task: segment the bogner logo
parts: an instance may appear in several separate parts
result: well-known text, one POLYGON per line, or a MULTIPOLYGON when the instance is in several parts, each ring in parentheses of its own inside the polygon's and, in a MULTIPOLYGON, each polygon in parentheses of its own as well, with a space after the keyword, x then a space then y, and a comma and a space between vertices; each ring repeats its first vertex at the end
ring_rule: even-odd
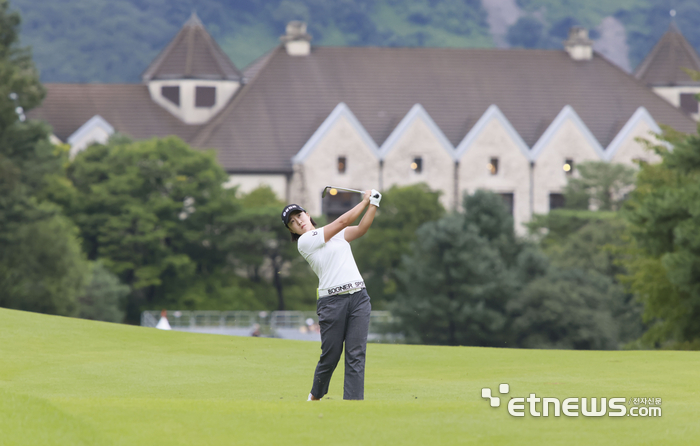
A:
POLYGON ((333 295, 331 294, 336 294, 343 291, 353 288, 353 284, 349 283, 341 286, 330 288, 328 290, 328 294, 333 295))
POLYGON ((364 286, 364 282, 362 281, 358 281, 353 283, 353 282, 345 284, 340 286, 329 288, 327 291, 328 295, 331 295, 336 294, 343 291, 358 288, 364 286))

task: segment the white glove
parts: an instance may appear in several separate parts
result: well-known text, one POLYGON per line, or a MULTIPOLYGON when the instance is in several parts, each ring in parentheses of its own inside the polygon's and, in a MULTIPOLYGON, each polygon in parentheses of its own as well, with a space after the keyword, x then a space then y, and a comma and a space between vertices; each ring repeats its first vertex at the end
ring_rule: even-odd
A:
POLYGON ((370 204, 379 207, 379 206, 382 196, 377 190, 373 189, 371 191, 370 200, 370 204))

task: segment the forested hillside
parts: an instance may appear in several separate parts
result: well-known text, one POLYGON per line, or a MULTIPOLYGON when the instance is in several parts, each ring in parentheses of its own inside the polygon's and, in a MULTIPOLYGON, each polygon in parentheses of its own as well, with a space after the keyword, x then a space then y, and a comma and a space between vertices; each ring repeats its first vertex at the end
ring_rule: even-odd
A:
POLYGON ((192 12, 196 11, 211 34, 239 68, 243 68, 277 44, 287 21, 297 19, 307 21, 315 45, 427 46, 444 47, 521 47, 560 48, 569 26, 578 24, 589 27, 598 49, 626 69, 634 68, 669 25, 669 10, 675 7, 677 24, 692 44, 700 49, 700 2, 692 0, 421 0, 56 0, 41 2, 34 0, 11 0, 11 6, 21 12, 23 22, 21 36, 23 44, 31 46, 43 82, 138 82, 141 73, 177 32, 192 12))

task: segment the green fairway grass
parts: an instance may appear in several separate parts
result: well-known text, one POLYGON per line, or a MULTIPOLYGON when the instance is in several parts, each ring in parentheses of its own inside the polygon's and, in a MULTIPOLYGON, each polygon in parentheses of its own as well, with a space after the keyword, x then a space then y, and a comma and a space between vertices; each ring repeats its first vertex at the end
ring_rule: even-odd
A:
POLYGON ((669 445, 700 444, 699 352, 661 351, 563 351, 369 344, 367 354, 365 401, 342 401, 343 357, 332 380, 329 394, 321 402, 306 402, 321 347, 317 342, 195 334, 96 322, 0 309, 0 445, 9 445, 372 445, 507 444, 530 445, 669 445), (526 397, 531 393, 546 397, 662 398, 662 417, 530 417, 516 418, 509 415, 506 408, 509 397, 526 397), (503 396, 501 406, 493 409, 481 395, 481 389, 488 386, 497 397, 499 383, 510 383, 510 394, 503 396))

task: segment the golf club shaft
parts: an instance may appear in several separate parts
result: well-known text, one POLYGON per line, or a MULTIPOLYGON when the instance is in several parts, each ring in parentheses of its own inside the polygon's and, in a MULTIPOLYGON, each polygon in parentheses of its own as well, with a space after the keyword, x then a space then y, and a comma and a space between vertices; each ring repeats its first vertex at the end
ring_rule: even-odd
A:
POLYGON ((363 194, 366 192, 364 191, 347 188, 337 187, 330 187, 333 189, 341 190, 350 192, 354 192, 358 193, 363 194))
POLYGON ((338 189, 357 193, 365 193, 363 192, 358 190, 345 188, 341 188, 332 186, 326 186, 324 189, 322 194, 322 198, 325 198, 326 195, 329 191, 334 190, 337 192, 338 189))
MULTIPOLYGON (((329 190, 339 190, 363 194, 366 192, 364 191, 353 189, 340 187, 332 186, 326 186, 322 194, 322 198, 325 198, 326 194, 329 190)), ((375 194, 375 198, 379 197, 379 193, 375 194)))

